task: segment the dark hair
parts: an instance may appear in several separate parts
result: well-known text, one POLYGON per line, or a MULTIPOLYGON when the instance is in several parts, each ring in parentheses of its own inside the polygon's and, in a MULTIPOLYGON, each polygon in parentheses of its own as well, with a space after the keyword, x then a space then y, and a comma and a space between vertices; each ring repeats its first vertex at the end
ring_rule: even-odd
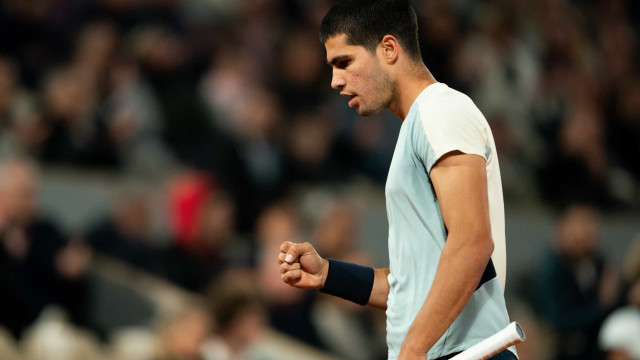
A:
POLYGON ((341 34, 346 34, 348 44, 364 46, 370 53, 375 53, 377 45, 385 35, 392 35, 397 38, 401 45, 414 61, 421 58, 418 40, 418 33, 417 16, 409 0, 341 0, 336 3, 325 16, 322 21, 320 31, 320 40, 324 43, 328 38, 341 34))

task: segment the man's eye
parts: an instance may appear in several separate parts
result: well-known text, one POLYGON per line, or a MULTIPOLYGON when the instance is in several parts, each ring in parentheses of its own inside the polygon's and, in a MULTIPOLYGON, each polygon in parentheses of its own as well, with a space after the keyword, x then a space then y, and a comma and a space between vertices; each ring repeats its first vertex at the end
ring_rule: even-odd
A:
POLYGON ((350 60, 344 60, 346 61, 342 61, 337 64, 337 67, 343 69, 347 67, 350 63, 350 60))

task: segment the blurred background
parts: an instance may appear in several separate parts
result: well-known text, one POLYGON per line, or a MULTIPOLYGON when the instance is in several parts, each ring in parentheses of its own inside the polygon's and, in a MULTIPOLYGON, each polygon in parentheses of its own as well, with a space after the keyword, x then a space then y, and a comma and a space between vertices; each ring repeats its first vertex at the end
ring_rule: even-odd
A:
MULTIPOLYGON (((384 314, 311 291, 295 290, 281 283, 276 262, 279 244, 286 240, 311 242, 322 255, 379 267, 387 267, 384 184, 401 122, 389 113, 361 119, 330 86, 331 73, 317 35, 321 19, 333 2, 322 0, 2 0, 0 8, 0 358, 12 360, 71 359, 95 360, 386 359, 384 314)), ((518 349, 521 359, 640 359, 640 83, 639 50, 640 2, 619 0, 416 0, 423 58, 436 79, 471 96, 489 121, 497 144, 505 196, 508 260, 506 296, 511 318, 521 323, 530 339, 518 349)))

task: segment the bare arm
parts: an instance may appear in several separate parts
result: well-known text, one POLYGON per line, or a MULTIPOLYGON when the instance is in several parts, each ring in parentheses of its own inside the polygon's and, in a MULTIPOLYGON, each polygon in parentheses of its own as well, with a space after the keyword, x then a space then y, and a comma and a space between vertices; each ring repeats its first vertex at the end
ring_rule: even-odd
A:
POLYGON ((389 268, 382 268, 378 269, 375 269, 374 278, 374 282, 371 294, 367 305, 373 307, 384 310, 386 310, 387 306, 387 301, 390 289, 389 283, 387 277, 390 271, 389 268))
MULTIPOLYGON (((297 243, 285 242, 281 245, 278 263, 280 266, 281 278, 284 282, 294 287, 310 289, 323 289, 329 269, 329 261, 320 257, 311 244, 307 243, 297 243)), ((388 268, 374 269, 374 281, 372 290, 367 305, 381 309, 386 309, 387 300, 389 292, 389 284, 387 278, 389 272, 388 268)))
POLYGON ((442 253, 431 289, 421 309, 414 320, 404 341, 399 359, 424 359, 427 352, 444 333, 461 312, 474 292, 489 261, 493 250, 489 214, 485 159, 476 155, 470 155, 457 152, 452 152, 442 157, 432 169, 430 174, 448 232, 448 236, 442 253))

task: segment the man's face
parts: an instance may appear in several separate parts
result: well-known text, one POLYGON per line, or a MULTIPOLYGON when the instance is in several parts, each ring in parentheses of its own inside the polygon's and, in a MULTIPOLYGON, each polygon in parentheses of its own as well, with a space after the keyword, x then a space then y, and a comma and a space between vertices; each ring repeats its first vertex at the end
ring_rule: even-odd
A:
POLYGON ((381 111, 391 103, 395 90, 395 86, 390 76, 382 66, 382 62, 377 54, 372 54, 362 46, 346 44, 347 37, 344 33, 327 39, 325 43, 328 64, 332 67, 333 73, 331 87, 341 91, 340 94, 350 98, 348 105, 356 109, 359 114, 365 116, 375 114, 381 111))
POLYGON ((595 252, 599 230, 599 216, 596 210, 590 206, 582 205, 574 205, 565 213, 559 227, 559 244, 564 253, 572 258, 579 259, 589 256, 595 252))
POLYGON ((29 166, 22 164, 11 164, 7 165, 5 177, 0 183, 0 197, 3 197, 0 201, 0 209, 3 213, 2 216, 7 218, 4 220, 23 225, 27 224, 32 219, 36 212, 38 204, 38 199, 39 179, 36 170, 29 166))

